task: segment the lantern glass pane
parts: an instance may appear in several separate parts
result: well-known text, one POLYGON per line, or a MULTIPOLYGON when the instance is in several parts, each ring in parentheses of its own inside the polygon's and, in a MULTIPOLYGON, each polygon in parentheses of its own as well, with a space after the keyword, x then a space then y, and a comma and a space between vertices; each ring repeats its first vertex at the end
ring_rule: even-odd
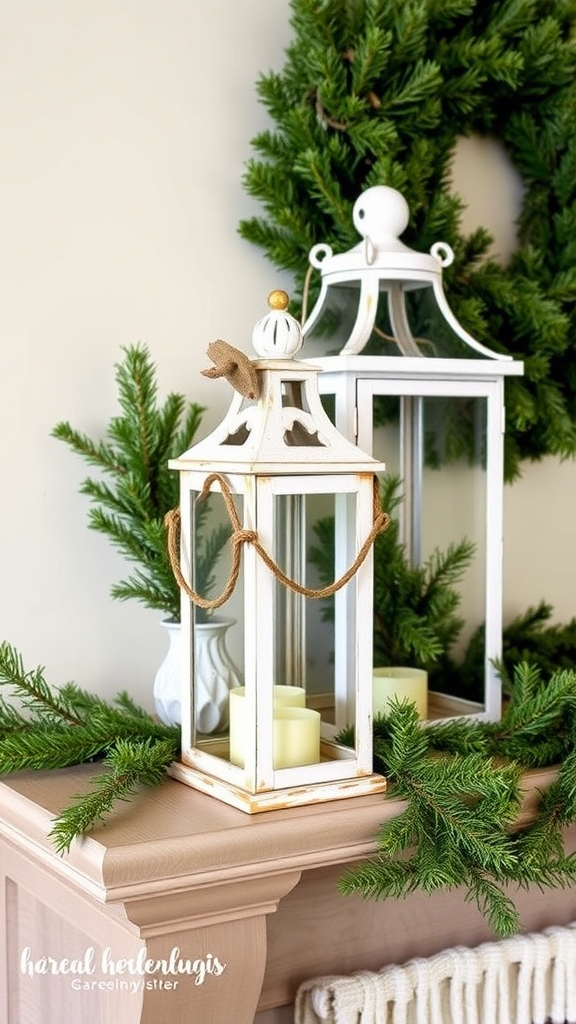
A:
MULTIPOLYGON (((232 688, 243 685, 244 639, 242 606, 243 580, 242 562, 237 582, 229 598, 216 608, 204 608, 199 604, 191 602, 190 609, 193 622, 193 651, 191 679, 192 705, 191 728, 191 746, 224 758, 228 757, 229 693, 232 688)), ((224 592, 230 571, 230 520, 222 495, 216 490, 200 503, 197 492, 193 492, 191 536, 193 540, 191 566, 192 587, 201 598, 212 601, 224 592)), ((243 497, 236 494, 231 496, 241 523, 243 518, 243 497)))
POLYGON ((360 294, 360 287, 359 282, 354 281, 343 284, 333 284, 328 287, 325 299, 317 320, 313 328, 305 337, 306 357, 311 358, 336 354, 340 352, 348 340, 354 327, 357 313, 360 294))
POLYGON ((447 321, 437 302, 431 283, 381 279, 379 283, 379 296, 376 311, 371 299, 362 301, 359 281, 329 284, 322 308, 313 327, 306 335, 306 353, 310 359, 339 353, 350 339, 356 339, 361 334, 365 340, 357 351, 373 355, 399 357, 418 354, 426 358, 453 358, 482 359, 482 355, 466 343, 447 321), (394 314, 395 303, 398 308, 394 314))
POLYGON ((467 344, 452 328, 439 308, 432 287, 420 287, 418 288, 405 288, 404 296, 406 315, 411 333, 415 340, 421 355, 427 358, 451 358, 484 359, 483 355, 467 344))
POLYGON ((485 683, 486 579, 486 529, 488 509, 488 481, 486 467, 486 399, 451 399, 449 403, 437 398, 429 398, 424 401, 424 417, 426 444, 422 492, 422 558, 433 566, 437 560, 437 551, 446 554, 468 540, 473 546, 473 552, 453 589, 461 598, 453 617, 455 636, 451 643, 447 642, 439 665, 430 670, 430 686, 432 690, 454 694, 459 697, 483 703, 485 683))
MULTIPOLYGON (((300 687, 305 690, 305 705, 320 713, 322 736, 332 738, 339 727, 354 724, 353 696, 354 692, 354 668, 345 662, 352 657, 351 632, 354 628, 354 616, 350 609, 351 585, 346 586, 334 597, 319 598, 297 593, 277 580, 274 592, 274 684, 300 687)), ((353 533, 357 494, 309 493, 294 495, 277 495, 275 512, 277 560, 285 574, 307 589, 316 591, 332 583, 354 559, 355 552, 349 555, 350 544, 346 534, 353 533)), ((329 758, 324 748, 322 760, 329 758)))
MULTIPOLYGON (((374 454, 387 462, 387 479, 396 478, 398 505, 394 513, 399 525, 398 540, 402 543, 407 585, 408 573, 414 569, 413 610, 424 615, 437 634, 440 649, 435 658, 418 661, 416 650, 412 651, 415 664, 428 669, 430 690, 483 704, 484 700, 486 648, 487 570, 486 534, 489 505, 487 463, 487 399, 482 396, 379 396, 375 396, 374 420, 381 425, 374 430, 374 454), (438 576, 441 587, 433 587, 438 576)), ((394 633, 388 629, 380 631, 375 627, 375 664, 410 663, 411 652, 400 646, 397 651, 387 649, 387 637, 394 633)), ((375 594, 389 594, 396 581, 387 578, 387 539, 385 535, 375 548, 375 594)), ((446 701, 435 701, 431 692, 430 717, 446 713, 446 701)), ((375 624, 382 611, 375 605, 375 624)))
MULTIPOLYGON (((304 687, 307 693, 333 691, 333 601, 319 601, 295 592, 278 581, 275 593, 275 676, 277 682, 304 687)), ((334 496, 323 494, 291 494, 277 496, 276 514, 277 561, 287 576, 309 590, 322 586, 322 577, 333 573, 334 545, 333 519, 334 515, 334 496), (313 551, 318 551, 318 557, 308 560, 313 551)))

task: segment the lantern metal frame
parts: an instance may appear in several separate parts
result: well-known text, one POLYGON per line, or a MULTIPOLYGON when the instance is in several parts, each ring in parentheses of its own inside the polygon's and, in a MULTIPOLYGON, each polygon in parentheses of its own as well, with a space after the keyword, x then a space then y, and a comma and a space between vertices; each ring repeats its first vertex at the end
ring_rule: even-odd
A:
POLYGON ((176 779, 249 813, 384 791, 387 781, 373 770, 372 723, 372 551, 364 544, 374 529, 375 479, 385 466, 342 437, 322 408, 317 387, 318 368, 303 361, 282 358, 279 338, 285 330, 297 334, 297 344, 287 346, 289 355, 302 344, 299 325, 280 307, 272 325, 257 323, 253 343, 268 328, 269 343, 259 347, 267 357, 250 362, 262 385, 256 399, 238 391, 223 421, 209 436, 169 464, 180 473, 180 569, 183 577, 181 619, 183 637, 181 757, 169 770, 176 779), (310 495, 333 495, 337 518, 342 518, 345 541, 336 548, 336 577, 359 561, 350 579, 335 594, 334 709, 322 722, 319 762, 275 769, 273 684, 277 663, 276 645, 281 641, 287 645, 286 665, 295 665, 294 684, 306 684, 301 652, 289 646, 303 643, 302 602, 309 598, 297 592, 281 610, 289 614, 289 629, 276 627, 277 588, 282 586, 261 554, 266 551, 273 562, 286 555, 285 569, 297 575, 306 561, 301 521, 302 503, 310 495), (246 729, 243 766, 231 762, 226 736, 200 736, 195 726, 194 655, 195 608, 190 596, 194 585, 194 505, 205 488, 226 493, 236 504, 242 542, 243 663, 246 729), (291 534, 287 546, 279 539, 279 504, 287 498, 291 534), (338 735, 348 725, 352 730, 351 746, 339 740, 338 735))
POLYGON ((485 541, 484 584, 485 606, 484 700, 482 704, 442 693, 431 693, 429 704, 434 717, 468 716, 481 720, 497 720, 501 713, 501 683, 496 666, 502 655, 503 581, 502 567, 504 486, 503 481, 504 384, 506 375, 517 372, 517 366, 507 362, 480 366, 477 361, 462 361, 457 365, 439 366, 440 360, 435 360, 433 370, 428 365, 432 360, 390 359, 368 356, 340 356, 314 360, 322 367, 319 384, 321 394, 335 397, 335 424, 365 451, 372 452, 374 443, 373 410, 375 396, 394 396, 400 400, 400 459, 403 490, 400 514, 400 533, 408 556, 413 564, 420 564, 422 554, 421 521, 420 516, 422 485, 422 433, 419 423, 421 413, 420 400, 426 398, 478 398, 486 401, 486 442, 485 541))
POLYGON ((346 253, 334 255, 330 247, 319 245, 310 250, 310 263, 322 273, 320 296, 302 328, 305 340, 313 339, 332 285, 359 285, 358 307, 349 336, 338 355, 314 355, 312 361, 321 367, 319 390, 323 396, 334 396, 334 423, 342 433, 366 452, 374 452, 374 397, 393 396, 399 400, 399 461, 403 493, 399 515, 401 538, 411 563, 420 565, 422 557, 423 403, 426 398, 459 399, 480 399, 486 402, 485 470, 486 474, 485 517, 484 614, 485 618, 484 697, 482 703, 439 693, 431 694, 431 717, 468 717, 493 721, 501 715, 501 683, 496 666, 502 654, 503 579, 502 575, 504 475, 503 469, 504 387, 505 377, 523 374, 523 364, 486 347, 471 336, 451 312, 442 286, 442 269, 453 261, 453 253, 446 243, 436 243, 429 255, 415 252, 398 239, 408 222, 408 207, 400 192, 378 185, 359 196, 354 207, 354 223, 364 240, 346 253), (432 289, 441 316, 457 337, 460 355, 447 357, 425 354, 412 335, 405 304, 408 293, 423 288, 432 289), (368 355, 362 351, 371 336, 381 302, 386 302, 396 355, 368 355))

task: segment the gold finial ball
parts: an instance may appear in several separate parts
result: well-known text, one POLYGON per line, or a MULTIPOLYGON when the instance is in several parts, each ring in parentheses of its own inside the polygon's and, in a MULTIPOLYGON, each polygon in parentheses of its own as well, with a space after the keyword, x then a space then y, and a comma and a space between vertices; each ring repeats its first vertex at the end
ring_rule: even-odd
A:
POLYGON ((264 359, 291 359, 302 346, 302 331, 299 323, 288 311, 289 297, 285 290, 275 289, 268 294, 269 311, 256 323, 252 333, 252 343, 257 354, 264 359))
POLYGON ((278 289, 273 289, 268 296, 268 304, 271 309, 278 310, 286 310, 289 304, 289 296, 284 290, 278 289))

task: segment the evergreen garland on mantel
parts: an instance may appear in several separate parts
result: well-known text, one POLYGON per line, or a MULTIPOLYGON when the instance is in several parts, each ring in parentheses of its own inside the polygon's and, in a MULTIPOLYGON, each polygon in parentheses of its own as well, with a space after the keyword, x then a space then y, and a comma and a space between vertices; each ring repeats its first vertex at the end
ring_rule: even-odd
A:
POLYGON ((257 92, 276 127, 261 131, 251 142, 257 157, 248 160, 243 181, 247 192, 261 203, 265 214, 240 221, 239 234, 263 249, 274 265, 295 275, 294 301, 302 295, 311 246, 321 242, 342 253, 359 241, 352 222, 352 205, 362 190, 377 184, 396 187, 408 201, 412 219, 402 241, 425 253, 439 239, 452 245, 456 260, 444 273, 448 299, 461 323, 482 342, 524 361, 525 376, 506 381, 505 473, 509 481, 519 476, 522 461, 576 455, 576 42, 573 29, 576 18, 575 0, 290 0, 292 35, 283 70, 259 75, 257 92), (458 137, 473 134, 500 139, 522 180, 524 195, 518 225, 519 247, 506 267, 487 255, 491 239, 484 227, 465 236, 460 223, 467 197, 455 195, 449 177, 458 137))
POLYGON ((156 785, 162 781, 168 767, 178 755, 180 747, 180 729, 157 722, 135 703, 126 691, 120 692, 112 705, 72 683, 56 688, 49 687, 42 668, 26 671, 20 654, 5 641, 0 646, 0 685, 6 686, 18 700, 20 707, 13 706, 0 695, 0 776, 23 770, 50 770, 93 761, 103 761, 106 770, 93 780, 91 792, 79 796, 76 802, 57 816, 50 834, 58 852, 68 851, 74 839, 86 834, 111 811, 118 800, 128 800, 134 797, 139 787, 156 785))
MULTIPOLYGON (((520 924, 513 900, 513 886, 559 887, 571 885, 576 877, 576 857, 564 854, 563 829, 576 820, 576 671, 560 671, 545 681, 537 668, 522 664, 516 670, 511 704, 498 723, 459 720, 421 726, 411 705, 399 704, 375 723, 375 767, 389 778, 388 796, 405 802, 403 811, 383 825, 377 838, 377 855, 344 874, 340 886, 343 893, 358 892, 370 898, 399 897, 416 890, 427 893, 464 886, 467 899, 475 901, 499 937, 514 933, 520 924), (522 770, 559 764, 557 778, 540 797, 534 821, 523 826, 520 818, 522 770)), ((180 749, 179 729, 159 724, 122 692, 111 705, 70 683, 58 689, 48 686, 42 669, 26 670, 17 651, 7 642, 0 644, 0 681, 20 703, 20 710, 0 697, 0 775, 26 769, 55 769, 89 761, 102 761, 103 770, 90 781, 90 789, 56 816, 50 835, 58 852, 67 852, 73 842, 104 821, 118 800, 134 799, 140 787, 160 784, 180 749)))

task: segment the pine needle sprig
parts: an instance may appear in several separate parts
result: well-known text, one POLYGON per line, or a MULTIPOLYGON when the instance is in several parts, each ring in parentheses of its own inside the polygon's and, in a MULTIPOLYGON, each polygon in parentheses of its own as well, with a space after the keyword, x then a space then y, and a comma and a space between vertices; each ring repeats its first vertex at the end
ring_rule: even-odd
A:
POLYGON ((474 727, 470 728, 471 722, 467 719, 453 719, 445 722, 441 721, 432 723, 428 730, 427 735, 430 751, 436 750, 448 754, 465 754, 477 752, 489 757, 493 749, 490 738, 485 730, 481 730, 474 727))
POLYGON ((89 720, 96 708, 108 706, 104 699, 80 687, 76 684, 72 682, 68 682, 58 687, 58 692, 59 698, 65 702, 78 717, 84 723, 89 720))
POLYGON ((59 814, 49 834, 58 852, 68 852, 75 839, 88 833, 111 812, 117 802, 131 800, 142 786, 152 787, 160 784, 165 777, 167 769, 176 756, 177 748, 173 740, 167 739, 154 742, 148 738, 143 740, 118 740, 107 753, 103 761, 105 772, 94 777, 91 781, 92 792, 77 795, 73 804, 59 814))
POLYGON ((534 884, 543 891, 545 887, 566 888, 574 884, 576 877, 576 853, 565 854, 564 835, 566 827, 576 822, 576 752, 573 748, 558 766, 558 776, 541 795, 537 816, 528 826, 517 830, 514 837, 518 853, 517 870, 512 877, 518 886, 525 889, 534 884))
POLYGON ((167 737, 179 739, 180 731, 177 727, 169 727, 145 714, 135 714, 126 710, 115 701, 113 704, 104 704, 91 712, 88 722, 96 730, 118 738, 128 739, 132 736, 136 736, 140 739, 161 740, 167 737))
POLYGON ((562 831, 563 812, 559 812, 559 807, 557 803, 558 793, 553 791, 553 805, 546 800, 548 793, 544 794, 538 817, 530 826, 520 831, 517 836, 518 863, 514 881, 523 887, 541 878, 544 867, 549 870, 549 865, 559 866, 566 862, 562 831))
POLYGON ((28 726, 28 721, 17 708, 10 705, 0 694, 0 741, 7 735, 25 730, 28 726))
POLYGON ((169 461, 191 446, 205 410, 204 406, 186 400, 184 395, 171 393, 160 403, 155 365, 146 346, 132 345, 123 348, 123 358, 114 368, 121 414, 111 417, 102 439, 93 439, 64 420, 53 427, 52 436, 64 442, 89 465, 100 471, 98 476, 85 478, 79 490, 90 500, 88 523, 90 528, 105 535, 127 560, 138 564, 137 574, 111 587, 112 596, 121 599, 134 599, 174 620, 179 620, 180 591, 170 567, 166 541, 165 514, 178 504, 179 475, 169 467, 169 461))
POLYGON ((515 764, 497 766, 477 753, 462 756, 428 757, 426 731, 420 729, 417 716, 412 706, 393 707, 393 737, 387 757, 389 776, 394 786, 395 796, 415 802, 421 811, 421 833, 419 837, 419 857, 423 858, 430 843, 435 847, 442 845, 465 861, 468 857, 482 869, 492 869, 497 865, 504 870, 513 868, 514 854, 508 843, 506 831, 517 815, 520 803, 519 784, 521 769, 515 764), (406 721, 410 722, 414 733, 421 733, 421 741, 412 761, 410 751, 415 748, 413 740, 407 741, 406 721))
POLYGON ((376 855, 346 872, 340 881, 340 891, 375 899, 399 898, 417 890, 425 892, 462 887, 467 901, 475 903, 498 936, 512 935, 520 926, 511 886, 548 888, 569 887, 576 877, 576 856, 565 854, 563 829, 576 820, 576 759, 573 702, 576 673, 557 672, 548 682, 534 666, 520 665, 517 669, 519 684, 512 705, 500 724, 466 720, 420 725, 414 707, 404 702, 393 703, 388 714, 377 717, 374 724, 375 769, 387 775, 389 797, 405 802, 403 812, 382 824, 376 838, 376 855), (522 772, 532 765, 535 746, 542 753, 541 764, 560 762, 558 777, 541 796, 534 821, 521 825, 522 772), (547 750, 555 759, 547 762, 543 754, 547 750), (557 728, 560 739, 553 740, 557 728))
POLYGON ((513 757, 520 741, 525 744, 554 736, 558 739, 565 737, 568 724, 573 721, 576 714, 576 672, 569 670, 560 670, 545 682, 536 666, 523 664, 514 672, 514 683, 510 705, 500 721, 492 729, 493 741, 499 750, 513 757))
POLYGON ((0 647, 0 684, 9 686, 25 708, 32 713, 37 712, 52 720, 59 720, 72 725, 81 725, 82 721, 73 709, 73 705, 66 693, 51 690, 45 680, 42 667, 38 667, 30 671, 25 670, 21 656, 8 642, 1 642, 0 647))
POLYGON ((51 435, 57 439, 65 441, 74 452, 79 455, 89 464, 105 472, 114 473, 124 472, 125 466, 117 461, 116 454, 109 444, 104 441, 95 441, 82 432, 74 428, 66 421, 62 421, 55 426, 51 435))
POLYGON ((0 646, 0 683, 10 688, 24 708, 21 712, 0 698, 0 776, 22 770, 53 770, 97 760, 102 762, 105 770, 94 783, 97 791, 77 799, 73 808, 56 817, 53 833, 59 850, 69 849, 72 840, 80 837, 111 811, 116 800, 128 799, 141 786, 157 784, 178 754, 180 743, 180 729, 156 721, 123 690, 111 704, 68 681, 59 689, 48 686, 42 667, 26 672, 21 655, 5 641, 0 646))
POLYGON ((418 889, 418 881, 411 861, 401 859, 395 860, 377 854, 368 860, 361 862, 352 869, 347 870, 339 880, 338 889, 344 895, 358 894, 364 898, 378 901, 391 898, 402 899, 418 889))
POLYGON ((481 913, 486 919, 496 935, 502 938, 516 934, 520 925, 520 917, 511 896, 492 879, 482 872, 469 868, 464 880, 465 886, 464 900, 469 903, 474 902, 481 913))
POLYGON ((91 761, 101 757, 110 744, 110 735, 103 735, 101 729, 87 726, 61 726, 36 722, 20 732, 7 734, 3 739, 0 750, 0 776, 23 770, 53 770, 91 761))
POLYGON ((126 690, 122 690, 114 697, 114 705, 127 714, 148 723, 150 717, 147 711, 135 702, 132 696, 126 690))

